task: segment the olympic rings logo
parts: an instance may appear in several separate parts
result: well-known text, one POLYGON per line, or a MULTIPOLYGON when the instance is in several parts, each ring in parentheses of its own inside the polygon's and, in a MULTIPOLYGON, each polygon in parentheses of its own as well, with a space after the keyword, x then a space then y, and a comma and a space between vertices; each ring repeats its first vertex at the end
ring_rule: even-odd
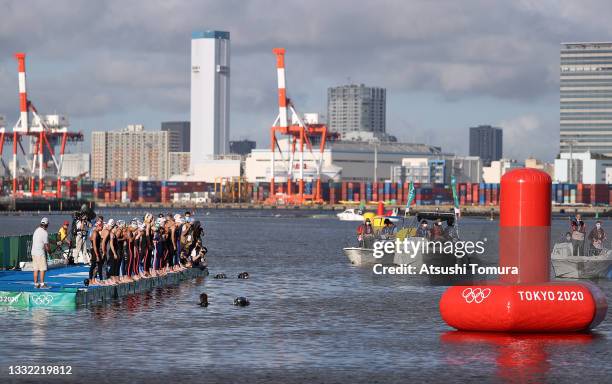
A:
POLYGON ((31 295, 30 297, 35 305, 49 305, 53 302, 54 298, 52 295, 48 294, 39 294, 37 295, 31 295))
POLYGON ((465 299, 466 303, 471 303, 473 302, 477 304, 483 302, 486 298, 490 296, 491 292, 491 288, 480 289, 482 288, 465 288, 462 293, 462 297, 465 299))

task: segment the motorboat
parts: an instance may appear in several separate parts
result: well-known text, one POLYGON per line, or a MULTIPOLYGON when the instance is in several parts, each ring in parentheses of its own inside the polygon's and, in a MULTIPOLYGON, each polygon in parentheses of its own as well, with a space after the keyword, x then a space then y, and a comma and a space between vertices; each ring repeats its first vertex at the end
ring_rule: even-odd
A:
POLYGON ((607 277, 612 264, 612 250, 602 250, 599 255, 589 256, 573 256, 573 251, 572 244, 568 242, 563 242, 554 244, 551 256, 551 260, 554 276, 558 278, 593 279, 607 277))
POLYGON ((358 266, 381 264, 389 265, 393 264, 394 256, 394 252, 390 253, 384 253, 382 257, 378 258, 374 256, 374 248, 358 247, 346 247, 342 249, 344 253, 352 264, 358 266))
POLYGON ((344 211, 340 213, 336 214, 340 221, 358 221, 363 222, 364 220, 363 212, 362 211, 358 209, 349 208, 344 211))
MULTIPOLYGON (((402 265, 412 265, 419 266, 425 263, 443 264, 461 262, 465 262, 467 258, 463 260, 457 259, 453 254, 449 254, 432 251, 428 251, 426 247, 427 239, 416 236, 416 227, 421 220, 429 220, 433 221, 440 219, 450 225, 454 225, 456 219, 454 213, 450 212, 426 212, 417 214, 415 218, 416 222, 415 224, 403 227, 398 230, 395 237, 401 240, 406 239, 415 245, 408 248, 413 252, 399 252, 385 253, 382 257, 378 258, 374 257, 373 242, 382 239, 377 237, 365 242, 361 240, 359 246, 343 248, 343 252, 353 265, 391 264, 402 265)), ((375 216, 371 213, 366 213, 366 218, 371 218, 374 228, 378 230, 382 227, 385 216, 375 216)))

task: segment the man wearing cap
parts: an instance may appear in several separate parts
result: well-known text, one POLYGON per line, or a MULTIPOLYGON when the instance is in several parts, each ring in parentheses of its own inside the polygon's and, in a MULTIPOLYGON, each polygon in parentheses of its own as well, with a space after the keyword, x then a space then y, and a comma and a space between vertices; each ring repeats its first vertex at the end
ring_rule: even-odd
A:
POLYGON ((33 269, 34 288, 48 288, 44 281, 47 268, 47 264, 46 255, 49 251, 48 233, 47 230, 49 222, 48 218, 43 217, 39 227, 34 231, 31 250, 33 269), (39 271, 40 273, 40 284, 38 279, 39 271))

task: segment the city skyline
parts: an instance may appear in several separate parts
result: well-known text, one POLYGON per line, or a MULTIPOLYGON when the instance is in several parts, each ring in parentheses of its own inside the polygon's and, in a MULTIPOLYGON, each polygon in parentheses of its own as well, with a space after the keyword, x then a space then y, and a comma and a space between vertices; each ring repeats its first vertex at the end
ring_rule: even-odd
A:
POLYGON ((604 16, 612 6, 604 2, 521 2, 504 4, 437 2, 413 2, 409 8, 401 1, 380 2, 375 5, 340 2, 288 2, 276 12, 271 2, 257 1, 237 5, 232 2, 185 2, 151 6, 146 2, 106 2, 93 4, 57 1, 53 7, 43 7, 34 2, 6 3, 4 24, 0 34, 0 114, 6 115, 8 128, 18 119, 17 75, 13 52, 24 51, 28 54, 29 92, 43 113, 57 112, 70 116, 73 129, 83 131, 88 141, 93 130, 113 130, 136 122, 157 130, 162 121, 189 120, 190 33, 205 29, 228 30, 232 35, 231 139, 246 137, 265 144, 268 130, 276 114, 276 89, 273 46, 287 47, 287 92, 303 112, 325 112, 327 88, 352 82, 387 88, 387 131, 403 141, 440 145, 446 152, 468 153, 468 127, 480 124, 499 126, 506 131, 505 156, 521 159, 531 155, 548 160, 557 155, 559 139, 559 45, 565 41, 601 41, 612 35, 604 16), (41 9, 40 21, 24 29, 19 27, 32 8, 41 9), (291 21, 285 14, 312 14, 306 26, 291 21), (63 23, 53 22, 60 16, 63 23), (249 16, 258 13, 256 20, 249 16))

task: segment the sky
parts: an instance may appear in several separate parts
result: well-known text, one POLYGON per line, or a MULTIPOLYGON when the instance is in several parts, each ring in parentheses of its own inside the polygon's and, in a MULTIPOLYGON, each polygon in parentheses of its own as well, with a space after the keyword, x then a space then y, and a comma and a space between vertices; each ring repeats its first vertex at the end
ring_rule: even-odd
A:
POLYGON ((28 96, 40 112, 67 114, 73 130, 84 132, 88 142, 72 147, 71 152, 90 151, 89 132, 96 130, 117 130, 134 123, 143 123, 146 129, 158 130, 162 121, 189 120, 190 40, 192 31, 215 29, 231 32, 231 99, 230 134, 233 139, 255 139, 260 147, 268 146, 268 129, 277 115, 275 56, 271 53, 273 47, 286 47, 287 92, 300 112, 326 112, 327 87, 351 83, 387 88, 387 131, 403 141, 440 145, 445 152, 468 154, 468 127, 485 123, 504 128, 504 157, 522 160, 530 155, 549 161, 557 155, 559 136, 559 51, 561 42, 612 41, 612 2, 591 0, 573 1, 510 1, 318 0, 300 1, 244 0, 154 1, 0 0, 0 110, 10 128, 18 119, 18 88, 15 52, 27 52, 28 96))

